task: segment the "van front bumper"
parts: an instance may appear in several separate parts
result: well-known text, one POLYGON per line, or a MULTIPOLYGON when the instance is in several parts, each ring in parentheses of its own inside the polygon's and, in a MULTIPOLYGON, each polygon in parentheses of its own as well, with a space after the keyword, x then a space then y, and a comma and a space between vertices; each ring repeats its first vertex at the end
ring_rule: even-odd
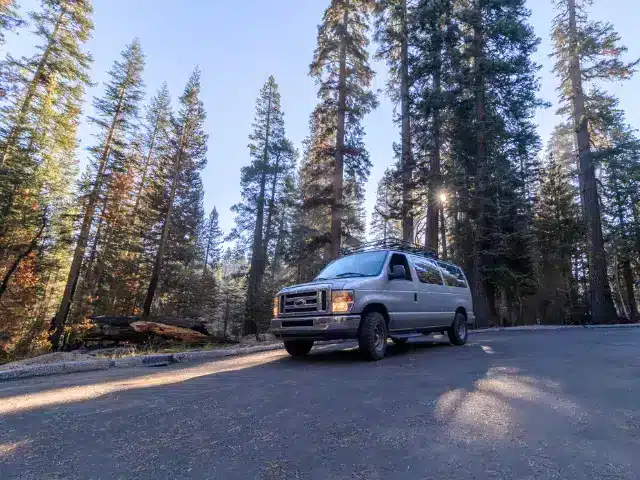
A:
POLYGON ((330 340, 356 338, 360 321, 360 315, 327 315, 325 316, 276 318, 271 321, 271 332, 276 338, 285 339, 330 340))

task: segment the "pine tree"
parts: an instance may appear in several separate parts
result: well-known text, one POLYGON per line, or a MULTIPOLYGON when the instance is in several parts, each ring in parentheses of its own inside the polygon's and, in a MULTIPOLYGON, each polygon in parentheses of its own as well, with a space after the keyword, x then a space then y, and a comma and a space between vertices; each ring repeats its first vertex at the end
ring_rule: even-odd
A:
POLYGON ((403 231, 401 221, 398 221, 398 205, 401 203, 404 190, 397 180, 398 172, 391 169, 387 168, 384 173, 378 184, 376 202, 372 215, 369 237, 373 240, 384 240, 394 238, 401 238, 403 231))
POLYGON ((171 124, 171 96, 165 82, 147 106, 141 134, 137 140, 140 160, 137 165, 136 177, 133 192, 133 205, 127 230, 129 236, 125 258, 125 280, 128 286, 128 299, 123 302, 124 312, 137 313, 144 296, 145 283, 150 277, 154 254, 149 251, 155 240, 153 233, 160 220, 156 207, 156 200, 162 202, 162 198, 153 198, 152 193, 154 182, 159 173, 161 158, 167 153, 171 124))
POLYGON ((451 201, 458 218, 462 213, 462 222, 453 228, 456 233, 456 256, 460 257, 471 282, 478 322, 485 325, 496 320, 498 299, 510 313, 517 308, 517 316, 521 321, 523 298, 530 293, 535 283, 531 251, 533 236, 523 165, 532 163, 539 148, 539 141, 532 123, 533 111, 542 104, 536 97, 538 86, 536 75, 538 68, 530 59, 539 42, 527 21, 529 14, 524 1, 494 0, 488 2, 465 0, 456 3, 452 13, 457 34, 454 45, 447 45, 447 51, 455 52, 451 57, 452 66, 447 81, 455 95, 450 97, 450 170, 455 191, 451 201))
POLYGON ((615 296, 614 301, 618 306, 618 312, 630 321, 636 321, 640 318, 635 297, 632 260, 635 256, 634 231, 637 227, 633 214, 635 197, 638 191, 640 176, 640 142, 632 128, 626 125, 624 113, 618 108, 618 100, 610 96, 592 94, 587 107, 593 119, 590 130, 592 144, 598 149, 592 153, 601 166, 600 183, 603 195, 601 199, 604 233, 607 240, 607 256, 613 260, 610 270, 613 274, 615 296))
POLYGON ((465 23, 453 21, 453 3, 445 0, 421 0, 415 5, 410 32, 410 41, 413 46, 410 58, 410 74, 414 87, 411 92, 416 133, 417 151, 422 160, 419 165, 420 178, 418 183, 421 184, 427 201, 427 211, 425 221, 425 245, 437 251, 439 218, 443 215, 442 206, 438 200, 443 191, 444 147, 447 143, 447 116, 451 114, 456 94, 460 86, 453 83, 452 75, 455 70, 460 68, 462 48, 459 44, 462 34, 459 30, 465 23))
POLYGON ((573 142, 566 144, 566 131, 560 126, 553 134, 548 146, 548 161, 545 166, 536 207, 535 225, 537 250, 540 254, 540 294, 542 301, 541 312, 544 319, 552 322, 565 323, 570 317, 572 308, 578 297, 576 282, 572 270, 573 260, 579 251, 579 244, 582 234, 582 227, 576 189, 571 183, 572 171, 565 160, 573 156, 573 142))
POLYGON ((561 111, 571 117, 576 131, 579 163, 579 180, 589 256, 590 301, 592 318, 597 322, 614 321, 617 317, 612 298, 607 272, 607 266, 595 164, 591 144, 591 138, 587 108, 588 100, 585 87, 590 83, 606 80, 622 80, 630 77, 639 62, 626 63, 622 61, 621 56, 626 50, 619 42, 619 36, 614 30, 612 24, 589 21, 586 8, 591 2, 578 0, 555 0, 558 14, 554 21, 553 39, 555 43, 556 73, 561 79, 560 93, 563 104, 561 111))
POLYGON ((380 0, 376 6, 376 34, 375 39, 380 45, 376 56, 386 60, 390 70, 390 76, 389 89, 393 100, 400 105, 400 111, 399 122, 401 126, 401 167, 402 191, 401 208, 402 240, 409 242, 414 242, 414 220, 413 215, 414 187, 414 162, 412 150, 411 111, 412 105, 410 88, 412 83, 410 77, 409 60, 409 24, 413 19, 406 0, 380 0))
POLYGON ((215 207, 214 207, 210 213, 206 226, 204 238, 205 246, 204 269, 205 276, 209 268, 216 269, 220 264, 222 252, 222 245, 224 240, 224 236, 219 224, 219 215, 215 207))
POLYGON ((2 107, 1 117, 0 163, 4 164, 0 178, 0 251, 3 294, 11 287, 12 301, 5 301, 3 320, 8 323, 18 321, 23 332, 14 336, 19 340, 15 350, 26 353, 34 342, 43 347, 44 339, 38 337, 45 329, 45 321, 51 313, 52 301, 60 288, 57 270, 66 266, 70 227, 68 219, 74 210, 69 179, 75 176, 76 134, 84 88, 89 83, 87 72, 91 58, 80 49, 92 30, 91 7, 87 2, 43 2, 43 11, 30 14, 36 29, 36 37, 45 40, 34 56, 16 60, 9 56, 3 70, 15 83, 9 90, 9 97, 2 107))
POLYGON ((143 308, 143 315, 149 317, 166 259, 178 263, 183 267, 188 265, 198 252, 194 247, 197 243, 197 234, 202 223, 202 184, 200 172, 206 164, 206 156, 208 135, 202 130, 206 115, 200 96, 200 70, 196 69, 191 76, 180 99, 181 107, 176 117, 172 121, 171 136, 169 140, 170 147, 162 159, 159 169, 160 173, 155 181, 152 194, 159 200, 156 204, 156 209, 161 216, 158 242, 154 257, 153 268, 143 308))
MULTIPOLYGON (((320 101, 315 116, 323 121, 318 126, 326 131, 326 136, 335 136, 335 140, 326 148, 334 158, 333 170, 333 195, 331 207, 331 257, 336 258, 340 250, 344 217, 343 189, 345 172, 350 173, 354 183, 360 185, 366 181, 370 166, 368 154, 363 143, 364 132, 361 123, 365 115, 377 106, 376 98, 369 89, 374 73, 369 65, 367 48, 369 43, 367 35, 369 17, 375 4, 372 0, 333 0, 323 16, 323 22, 318 28, 318 43, 310 71, 319 86, 318 97, 320 101)), ((352 188, 354 194, 360 189, 352 188)))
POLYGON ((39 95, 55 77, 60 88, 73 88, 79 80, 88 85, 87 69, 90 63, 90 56, 80 50, 80 45, 86 42, 93 28, 91 19, 92 7, 87 0, 43 0, 43 12, 34 12, 29 15, 36 28, 35 34, 44 40, 44 44, 37 47, 38 53, 30 58, 15 60, 10 57, 8 63, 9 68, 17 69, 18 82, 23 83, 26 87, 20 90, 14 107, 4 111, 2 117, 2 141, 0 145, 0 169, 11 160, 16 161, 20 150, 26 146, 24 137, 30 124, 30 116, 39 95))
POLYGON ((277 225, 276 220, 277 198, 287 171, 291 170, 295 161, 295 151, 285 136, 283 113, 280 104, 280 96, 275 79, 272 75, 261 90, 256 105, 256 111, 252 132, 249 139, 249 149, 252 163, 242 169, 241 185, 243 202, 233 207, 237 215, 238 228, 234 234, 239 235, 251 233, 251 259, 249 273, 247 298, 246 302, 247 316, 243 329, 245 335, 256 333, 259 320, 264 316, 265 297, 263 290, 263 279, 268 262, 269 246, 274 236, 274 230, 277 225))
POLYGON ((64 328, 77 286, 94 217, 96 207, 104 190, 105 182, 110 174, 121 168, 121 162, 124 157, 125 140, 132 127, 137 114, 139 102, 142 96, 142 73, 144 66, 144 58, 139 41, 137 39, 122 52, 122 61, 116 61, 109 74, 110 79, 106 86, 104 97, 95 99, 94 106, 98 113, 98 117, 93 117, 89 120, 100 129, 97 145, 91 148, 93 173, 82 216, 79 234, 65 288, 55 319, 55 331, 52 336, 52 344, 55 350, 59 347, 64 328))
POLYGON ((141 165, 138 177, 135 195, 135 203, 133 211, 133 221, 136 222, 138 217, 145 191, 148 187, 148 180, 156 165, 158 157, 162 149, 162 139, 166 138, 171 119, 171 98, 166 81, 151 100, 146 111, 145 123, 143 127, 142 141, 144 152, 144 159, 141 165))

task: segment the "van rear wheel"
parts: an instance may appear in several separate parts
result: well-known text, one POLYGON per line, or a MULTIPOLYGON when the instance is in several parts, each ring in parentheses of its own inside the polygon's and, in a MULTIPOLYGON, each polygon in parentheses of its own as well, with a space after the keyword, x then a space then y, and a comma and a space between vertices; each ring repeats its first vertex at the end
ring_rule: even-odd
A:
POLYGON ((312 348, 314 343, 313 341, 305 340, 288 340, 284 341, 284 345, 287 352, 293 357, 302 357, 308 354, 312 348))
POLYGON ((463 345, 466 343, 468 335, 467 323, 467 319, 465 315, 461 312, 457 312, 455 316, 452 324, 447 331, 450 342, 454 345, 459 346, 463 345))

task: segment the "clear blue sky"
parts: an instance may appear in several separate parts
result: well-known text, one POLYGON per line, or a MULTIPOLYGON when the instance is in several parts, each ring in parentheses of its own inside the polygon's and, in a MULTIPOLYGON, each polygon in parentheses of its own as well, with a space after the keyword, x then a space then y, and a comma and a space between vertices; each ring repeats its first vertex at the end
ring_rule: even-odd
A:
MULTIPOLYGON (((163 81, 167 81, 176 100, 195 65, 202 68, 203 99, 208 115, 206 129, 210 135, 208 165, 203 175, 206 208, 218 207, 223 229, 228 232, 234 223, 230 206, 239 201, 240 168, 248 162, 247 141, 253 116, 254 102, 262 85, 272 73, 280 86, 288 135, 299 148, 308 131, 308 118, 316 102, 316 90, 312 79, 307 75, 316 40, 316 28, 330 0, 253 0, 233 1, 211 0, 94 0, 95 32, 87 47, 94 57, 92 79, 99 84, 88 92, 87 99, 100 94, 108 69, 124 45, 139 36, 147 58, 145 77, 148 94, 153 94, 163 81)), ((371 212, 377 182, 385 168, 392 163, 392 144, 399 136, 392 122, 393 107, 383 95, 379 108, 366 119, 367 146, 374 166, 367 190, 367 208, 371 212)), ((629 58, 640 57, 640 11, 635 0, 596 0, 592 18, 613 22, 629 49, 629 58)), ((541 97, 555 103, 556 80, 551 73, 552 61, 548 57, 551 47, 549 37, 551 21, 554 15, 550 0, 529 0, 533 13, 531 21, 542 43, 536 60, 543 65, 541 97)), ((640 73, 632 81, 607 87, 618 95, 632 125, 640 129, 640 73)), ((544 141, 557 121, 553 108, 538 113, 539 131, 544 141)), ((15 55, 28 48, 29 39, 23 36, 7 45, 15 55)), ((378 73, 374 88, 384 88, 386 80, 385 65, 374 64, 378 73)), ((90 128, 83 124, 80 134, 83 148, 91 143, 90 128)), ((25 9, 33 8, 37 0, 20 0, 25 9)), ((92 114, 89 100, 84 114, 92 114)), ((82 161, 87 155, 84 150, 79 155, 82 161)))

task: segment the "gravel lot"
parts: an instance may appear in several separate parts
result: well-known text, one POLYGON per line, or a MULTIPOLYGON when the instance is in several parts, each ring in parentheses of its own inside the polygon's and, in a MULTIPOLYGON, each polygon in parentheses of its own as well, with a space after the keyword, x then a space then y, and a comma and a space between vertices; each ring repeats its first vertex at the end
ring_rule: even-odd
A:
POLYGON ((426 338, 403 348, 390 347, 387 358, 377 363, 365 363, 350 343, 316 349, 307 359, 296 361, 277 351, 213 362, 154 368, 118 369, 0 383, 0 479, 401 479, 640 479, 640 329, 496 332, 473 336, 464 348, 451 347, 438 338, 426 338))

